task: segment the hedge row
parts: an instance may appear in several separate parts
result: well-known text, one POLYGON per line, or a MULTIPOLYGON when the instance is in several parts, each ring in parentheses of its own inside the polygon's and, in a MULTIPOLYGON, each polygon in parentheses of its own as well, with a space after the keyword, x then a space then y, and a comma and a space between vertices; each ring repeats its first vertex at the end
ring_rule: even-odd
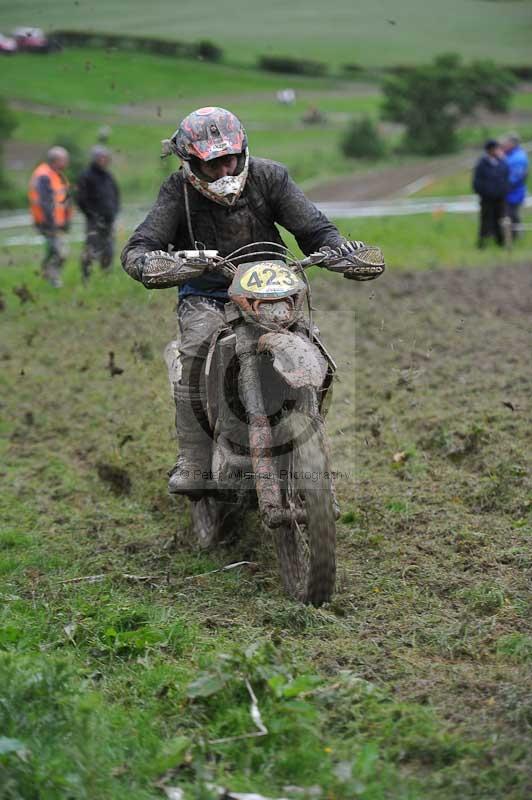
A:
POLYGON ((258 60, 258 65, 260 69, 272 72, 288 74, 297 74, 317 77, 325 75, 328 71, 328 67, 325 63, 312 60, 298 59, 292 57, 276 56, 260 56, 258 60))
POLYGON ((141 51, 165 56, 187 58, 192 58, 215 62, 221 61, 223 54, 222 49, 207 39, 196 43, 183 42, 144 37, 93 32, 58 30, 50 35, 53 40, 64 47, 90 47, 100 49, 116 49, 122 51, 141 51))

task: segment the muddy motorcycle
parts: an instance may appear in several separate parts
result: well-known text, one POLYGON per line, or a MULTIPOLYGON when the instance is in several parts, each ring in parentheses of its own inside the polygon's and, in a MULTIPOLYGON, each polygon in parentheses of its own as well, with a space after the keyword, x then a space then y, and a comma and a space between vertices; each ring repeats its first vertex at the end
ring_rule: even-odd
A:
POLYGON ((177 267, 166 285, 176 285, 208 271, 220 271, 231 281, 225 311, 226 326, 215 333, 209 347, 205 368, 206 408, 202 410, 213 439, 211 471, 201 497, 190 496, 193 525, 200 546, 208 547, 218 539, 225 523, 237 512, 257 506, 264 527, 273 536, 285 591, 295 599, 318 606, 330 600, 335 586, 335 523, 337 512, 328 443, 323 418, 335 369, 334 361, 322 344, 313 323, 310 287, 304 269, 316 264, 361 281, 377 277, 385 269, 381 251, 374 247, 365 247, 346 257, 320 252, 298 261, 286 248, 270 243, 258 243, 221 258, 216 251, 200 250, 175 252, 177 267))

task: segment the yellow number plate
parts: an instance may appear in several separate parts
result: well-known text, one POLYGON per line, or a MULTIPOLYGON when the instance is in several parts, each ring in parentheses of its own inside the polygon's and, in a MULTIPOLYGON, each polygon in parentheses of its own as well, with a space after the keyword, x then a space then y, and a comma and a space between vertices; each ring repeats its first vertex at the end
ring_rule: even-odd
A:
POLYGON ((300 282, 296 275, 289 269, 274 263, 263 263, 252 267, 243 274, 240 280, 241 286, 246 290, 254 293, 265 294, 271 293, 276 294, 298 287, 300 282))

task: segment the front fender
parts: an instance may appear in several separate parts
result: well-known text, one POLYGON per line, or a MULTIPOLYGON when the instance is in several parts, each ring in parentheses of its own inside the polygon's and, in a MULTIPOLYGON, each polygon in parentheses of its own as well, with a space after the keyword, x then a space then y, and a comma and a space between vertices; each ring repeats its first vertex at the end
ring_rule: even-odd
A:
POLYGON ((291 331, 283 331, 264 334, 259 338, 257 348, 258 352, 269 352, 273 358, 273 367, 282 377, 289 386, 297 389, 311 387, 318 389, 322 387, 326 378, 328 369, 327 361, 318 348, 307 338, 291 331))

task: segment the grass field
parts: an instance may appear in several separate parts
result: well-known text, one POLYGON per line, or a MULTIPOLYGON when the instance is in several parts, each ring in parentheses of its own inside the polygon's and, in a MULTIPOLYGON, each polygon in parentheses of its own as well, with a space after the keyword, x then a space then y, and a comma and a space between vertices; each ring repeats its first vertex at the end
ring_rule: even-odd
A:
POLYGON ((157 800, 165 786, 180 786, 188 798, 211 799, 208 782, 279 798, 321 797, 338 800, 524 800, 529 790, 530 670, 532 643, 527 575, 530 569, 530 487, 526 476, 529 319, 530 247, 524 243, 497 273, 489 266, 502 258, 499 251, 471 253, 474 217, 347 222, 343 230, 382 243, 392 269, 379 284, 356 286, 329 275, 313 280, 319 325, 341 368, 328 418, 343 514, 339 527, 339 585, 333 605, 317 611, 288 602, 281 593, 270 546, 251 517, 239 534, 211 554, 196 554, 190 540, 185 502, 171 503, 165 492, 165 470, 174 458, 171 401, 161 353, 174 328, 174 292, 148 292, 117 270, 108 280, 96 274, 88 289, 80 287, 75 252, 68 264, 65 289, 58 292, 39 281, 37 248, 2 249, 1 378, 3 411, 1 429, 3 494, 0 521, 0 795, 7 800, 47 799, 157 800), (255 692, 267 736, 241 739, 254 731, 246 679, 255 692), (204 574, 241 559, 255 564, 233 572, 204 574), (478 264, 471 271, 442 272, 441 265, 478 264), (110 350, 124 373, 111 378, 108 366, 110 350), (109 466, 121 470, 122 481, 109 482, 109 466))
MULTIPOLYGON (((289 108, 276 102, 275 92, 287 79, 256 71, 167 59, 152 56, 84 49, 73 49, 36 60, 29 55, 3 60, 1 89, 9 100, 17 102, 18 126, 14 134, 13 180, 20 194, 22 204, 29 172, 54 140, 71 139, 85 151, 94 143, 102 124, 110 124, 112 131, 109 143, 115 155, 114 167, 127 202, 153 198, 163 177, 176 166, 175 159, 160 162, 160 140, 171 134, 180 119, 195 106, 214 103, 227 105, 241 117, 248 131, 252 152, 286 163, 295 179, 300 182, 325 180, 331 176, 366 170, 368 163, 344 158, 340 151, 340 139, 350 118, 367 113, 377 119, 381 100, 378 85, 329 79, 289 79, 297 92, 297 102, 289 108), (312 126, 302 124, 302 117, 310 106, 317 106, 327 117, 323 124, 312 126)), ((461 134, 464 145, 478 148, 486 136, 505 132, 512 124, 502 118, 489 126, 470 122, 461 134)), ((527 114, 530 95, 527 91, 518 91, 514 99, 514 111, 527 114)), ((392 151, 399 141, 399 132, 385 129, 392 162, 398 160, 392 151)), ((522 121, 518 128, 526 139, 532 132, 531 124, 522 121)))
MULTIPOLYGON (((357 168, 339 153, 339 140, 344 126, 352 114, 377 113, 379 95, 364 87, 360 92, 355 84, 349 92, 350 84, 310 79, 290 81, 299 94, 295 107, 287 108, 276 103, 275 92, 286 80, 257 72, 181 61, 177 62, 179 82, 176 86, 176 72, 170 69, 168 59, 88 50, 76 50, 52 55, 39 62, 43 68, 35 75, 35 59, 29 56, 8 60, 2 77, 7 97, 29 104, 26 109, 17 111, 19 123, 13 140, 42 146, 42 152, 58 137, 70 137, 86 150, 92 145, 102 124, 107 122, 112 128, 110 144, 115 154, 115 168, 127 200, 154 196, 162 177, 177 161, 160 162, 160 140, 171 135, 181 118, 201 104, 226 104, 241 117, 249 133, 253 151, 288 164, 295 179, 304 180, 357 168), (300 119, 310 105, 317 105, 329 116, 326 125, 304 127, 300 119)), ((23 162, 21 171, 13 175, 21 189, 25 188, 29 165, 23 162)), ((41 155, 36 149, 35 160, 41 155)))
POLYGON ((367 66, 419 63, 429 60, 437 53, 453 50, 471 58, 491 57, 502 63, 530 63, 529 46, 532 21, 532 9, 528 0, 509 2, 488 2, 484 0, 449 0, 444 4, 431 0, 380 0, 376 3, 364 0, 354 4, 349 0, 337 0, 326 7, 317 0, 309 0, 303 5, 288 6, 279 0, 266 5, 258 1, 227 0, 222 7, 211 0, 198 4, 188 0, 179 3, 179 9, 169 0, 161 0, 149 6, 140 0, 129 0, 125 15, 123 3, 116 0, 73 3, 69 0, 55 0, 53 4, 44 4, 23 0, 15 5, 3 1, 0 16, 0 27, 6 31, 12 26, 25 24, 50 28, 87 29, 157 35, 166 38, 190 41, 212 39, 223 47, 228 61, 252 63, 258 54, 285 54, 322 60, 332 65, 355 62, 367 66))

